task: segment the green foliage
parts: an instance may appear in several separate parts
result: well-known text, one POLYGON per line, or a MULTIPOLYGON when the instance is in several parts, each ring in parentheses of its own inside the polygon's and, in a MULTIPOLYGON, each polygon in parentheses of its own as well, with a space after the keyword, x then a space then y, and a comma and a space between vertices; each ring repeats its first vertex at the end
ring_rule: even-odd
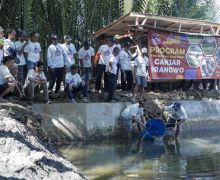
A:
POLYGON ((213 7, 214 0, 128 0, 74 0, 0 0, 0 25, 5 28, 12 27, 16 29, 22 29, 28 32, 36 31, 40 33, 42 49, 46 49, 50 42, 48 37, 52 32, 57 33, 61 42, 63 39, 63 35, 68 34, 72 36, 77 48, 79 48, 81 42, 85 39, 90 37, 92 33, 114 21, 116 19, 125 14, 125 4, 129 11, 130 10, 135 12, 148 13, 159 15, 165 15, 191 18, 206 19, 211 19, 213 15, 213 7))

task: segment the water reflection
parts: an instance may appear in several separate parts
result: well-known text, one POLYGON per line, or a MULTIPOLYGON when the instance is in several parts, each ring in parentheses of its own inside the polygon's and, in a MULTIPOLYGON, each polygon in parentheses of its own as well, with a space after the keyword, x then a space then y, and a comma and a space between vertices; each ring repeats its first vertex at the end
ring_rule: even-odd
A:
POLYGON ((74 144, 70 146, 62 147, 61 150, 66 157, 75 165, 90 179, 162 179, 166 180, 179 179, 203 179, 207 180, 214 179, 220 179, 219 175, 220 163, 220 141, 218 136, 209 137, 203 138, 194 138, 192 137, 176 141, 171 144, 163 142, 156 142, 156 143, 137 140, 128 141, 124 140, 96 142, 89 144, 74 144), (201 144, 202 141, 203 147, 201 144))

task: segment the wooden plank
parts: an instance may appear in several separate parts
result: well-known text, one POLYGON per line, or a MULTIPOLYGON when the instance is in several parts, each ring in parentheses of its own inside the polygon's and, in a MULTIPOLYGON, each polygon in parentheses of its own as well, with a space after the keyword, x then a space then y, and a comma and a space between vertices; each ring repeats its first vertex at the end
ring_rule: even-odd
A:
POLYGON ((201 26, 200 33, 201 34, 203 34, 203 26, 201 26))
POLYGON ((179 23, 179 27, 178 32, 181 32, 181 29, 182 25, 183 24, 179 23))
POLYGON ((216 35, 219 35, 220 27, 217 27, 216 31, 216 35))
POLYGON ((155 20, 154 22, 154 26, 156 29, 157 25, 157 20, 155 20))
POLYGON ((166 27, 167 29, 177 24, 176 22, 172 23, 171 23, 166 27))
POLYGON ((135 25, 139 25, 139 17, 136 17, 135 21, 135 25))
POLYGON ((130 17, 136 17, 136 16, 140 18, 144 18, 153 19, 162 20, 166 21, 180 23, 180 21, 183 25, 183 23, 190 24, 195 24, 204 25, 211 26, 209 25, 218 26, 219 24, 220 23, 215 23, 202 20, 193 19, 183 18, 174 17, 164 16, 157 16, 149 14, 144 14, 132 13, 131 12, 130 17))
POLYGON ((142 21, 141 25, 145 25, 146 21, 147 23, 147 18, 146 18, 142 21))
POLYGON ((210 26, 210 30, 211 29, 213 35, 215 35, 215 32, 212 26, 210 26))
POLYGON ((190 30, 192 30, 199 26, 198 24, 197 24, 193 26, 190 30))

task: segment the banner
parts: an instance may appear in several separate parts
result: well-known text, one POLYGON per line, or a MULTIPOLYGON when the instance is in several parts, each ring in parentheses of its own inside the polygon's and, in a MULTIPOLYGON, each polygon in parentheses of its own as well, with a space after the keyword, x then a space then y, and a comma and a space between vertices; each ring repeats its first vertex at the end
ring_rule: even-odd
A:
POLYGON ((153 31, 149 31, 148 36, 148 43, 150 66, 150 73, 151 79, 216 79, 220 78, 220 37, 210 36, 205 36, 189 35, 177 33, 169 32, 153 31))

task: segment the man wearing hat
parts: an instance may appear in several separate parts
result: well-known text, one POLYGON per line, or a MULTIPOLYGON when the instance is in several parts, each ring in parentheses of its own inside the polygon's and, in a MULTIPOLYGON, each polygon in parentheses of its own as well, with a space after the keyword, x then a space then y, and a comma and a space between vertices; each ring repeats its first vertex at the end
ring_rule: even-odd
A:
POLYGON ((59 43, 58 42, 58 38, 56 34, 52 34, 51 37, 52 44, 48 47, 47 57, 48 61, 48 65, 50 74, 49 86, 48 89, 49 91, 53 91, 53 88, 56 81, 55 95, 56 94, 59 92, 64 73, 64 63, 66 59, 66 55, 67 56, 61 44, 59 43))
POLYGON ((62 46, 64 50, 65 54, 67 54, 66 59, 64 63, 65 63, 65 73, 66 73, 70 72, 70 68, 74 63, 75 65, 76 56, 77 52, 74 44, 70 42, 72 41, 72 39, 70 35, 65 35, 64 38, 64 44, 63 42, 62 46))
POLYGON ((135 76, 136 84, 134 91, 133 97, 134 99, 137 95, 138 91, 140 92, 140 98, 143 98, 144 88, 148 87, 147 86, 148 70, 149 65, 149 61, 147 57, 147 47, 146 49, 145 47, 141 49, 141 54, 136 57, 134 63, 134 72, 135 76))
POLYGON ((175 137, 177 138, 180 132, 180 126, 188 117, 187 113, 186 113, 185 109, 181 104, 180 102, 174 102, 173 104, 169 106, 166 106, 162 109, 169 112, 169 118, 167 122, 167 125, 166 125, 168 129, 174 129, 176 127, 175 133, 175 137))
POLYGON ((25 31, 21 31, 19 34, 19 40, 15 42, 16 49, 17 53, 17 59, 19 60, 18 67, 18 81, 22 83, 23 85, 25 80, 26 74, 26 63, 24 55, 24 49, 27 44, 28 44, 27 33, 25 31))
POLYGON ((121 51, 121 45, 119 43, 120 38, 121 39, 119 35, 116 34, 114 37, 114 46, 119 48, 121 51))

